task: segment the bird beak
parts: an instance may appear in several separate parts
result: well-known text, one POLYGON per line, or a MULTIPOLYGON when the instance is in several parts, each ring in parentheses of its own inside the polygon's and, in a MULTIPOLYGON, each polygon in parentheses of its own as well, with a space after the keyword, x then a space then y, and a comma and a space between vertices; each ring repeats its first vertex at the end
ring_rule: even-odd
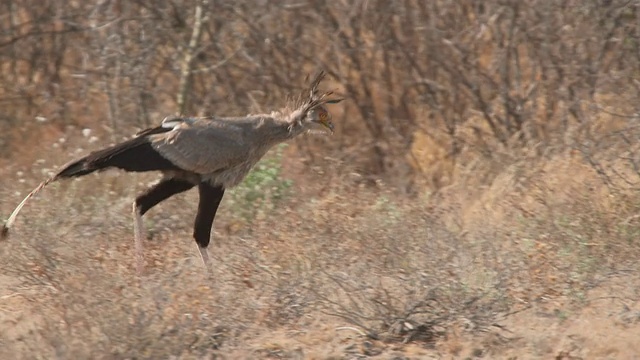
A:
POLYGON ((326 117, 319 119, 318 123, 324 127, 324 128, 328 129, 331 134, 335 133, 334 132, 334 125, 332 121, 331 115, 326 116, 326 117))
POLYGON ((323 125, 327 128, 328 128, 332 135, 334 132, 334 126, 332 122, 328 121, 324 122, 321 124, 323 125))

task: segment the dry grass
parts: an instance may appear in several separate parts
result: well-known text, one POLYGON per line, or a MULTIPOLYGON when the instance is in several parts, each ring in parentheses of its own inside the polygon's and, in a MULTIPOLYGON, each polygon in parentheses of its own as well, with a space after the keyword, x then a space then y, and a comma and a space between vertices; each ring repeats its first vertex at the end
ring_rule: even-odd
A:
MULTIPOLYGON (((152 175, 125 175, 112 172, 54 185, 26 208, 8 241, 0 244, 2 265, 1 321, 7 325, 0 336, 1 355, 24 358, 353 358, 383 354, 413 358, 436 355, 501 357, 524 343, 535 349, 536 335, 523 335, 520 315, 535 319, 543 308, 560 324, 592 305, 591 290, 611 285, 611 278, 637 283, 637 200, 633 193, 608 191, 595 171, 578 157, 560 153, 544 161, 507 163, 488 186, 470 195, 468 184, 453 185, 435 194, 404 199, 380 183, 376 186, 358 185, 358 177, 345 170, 325 170, 325 177, 288 171, 294 187, 283 186, 275 176, 279 161, 270 161, 269 174, 258 173, 248 188, 240 188, 223 202, 211 248, 215 264, 212 280, 204 276, 190 235, 196 194, 190 193, 176 197, 148 214, 147 273, 138 278, 134 273, 129 204, 135 193, 154 180, 152 175), (272 189, 287 188, 282 194, 243 204, 256 182, 272 189), (551 303, 564 305, 548 310, 551 303)), ((6 167, 2 174, 2 213, 9 213, 13 205, 57 163, 89 140, 69 135, 70 142, 54 148, 21 175, 6 167)), ((632 315, 638 304, 637 293, 624 298, 626 326, 638 327, 632 315)), ((539 356, 561 354, 563 347, 546 339, 548 351, 539 356)))

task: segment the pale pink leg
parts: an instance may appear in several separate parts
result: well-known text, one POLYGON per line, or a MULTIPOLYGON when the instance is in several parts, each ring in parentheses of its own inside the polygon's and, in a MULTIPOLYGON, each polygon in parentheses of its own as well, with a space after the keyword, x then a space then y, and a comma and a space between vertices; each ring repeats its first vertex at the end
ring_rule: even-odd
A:
POLYGON ((144 233, 144 229, 142 221, 142 217, 138 208, 134 201, 132 210, 134 221, 134 235, 135 249, 136 265, 137 273, 140 274, 143 272, 144 268, 143 239, 145 238, 144 233))
POLYGON ((206 270, 209 274, 211 271, 211 263, 208 252, 207 248, 205 248, 198 246, 198 249, 201 256, 201 259, 206 270))

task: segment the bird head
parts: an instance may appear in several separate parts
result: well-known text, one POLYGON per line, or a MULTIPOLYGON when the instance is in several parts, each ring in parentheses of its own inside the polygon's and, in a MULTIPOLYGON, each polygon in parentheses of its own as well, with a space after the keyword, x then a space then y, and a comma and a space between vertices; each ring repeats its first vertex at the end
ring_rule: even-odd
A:
POLYGON ((321 105, 309 111, 308 111, 306 116, 302 123, 302 124, 309 132, 314 133, 320 132, 323 133, 329 133, 333 134, 334 130, 334 126, 332 122, 332 116, 328 111, 325 106, 321 105))
POLYGON ((332 121, 332 117, 325 105, 338 103, 342 101, 342 98, 331 98, 332 91, 320 93, 317 88, 319 84, 325 76, 324 71, 320 71, 316 76, 308 88, 304 90, 297 100, 297 108, 298 114, 303 116, 298 118, 299 124, 306 130, 312 133, 333 133, 334 127, 332 121))

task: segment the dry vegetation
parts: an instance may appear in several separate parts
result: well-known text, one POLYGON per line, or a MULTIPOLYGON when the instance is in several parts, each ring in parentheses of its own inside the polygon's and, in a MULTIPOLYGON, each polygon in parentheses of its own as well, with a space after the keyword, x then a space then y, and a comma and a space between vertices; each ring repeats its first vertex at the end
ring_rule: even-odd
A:
POLYGON ((640 126, 640 2, 633 0, 583 1, 292 1, 146 0, 68 1, 4 0, 0 2, 0 213, 8 215, 23 195, 57 167, 73 157, 125 137, 171 113, 232 115, 271 109, 304 82, 304 75, 323 67, 332 76, 329 84, 350 100, 334 114, 338 134, 329 138, 304 138, 273 151, 240 187, 229 193, 221 206, 211 249, 215 264, 213 282, 204 276, 190 235, 196 195, 187 192, 148 213, 147 274, 135 275, 129 205, 134 196, 156 177, 109 172, 51 186, 23 211, 9 240, 0 244, 0 358, 25 359, 289 358, 340 359, 506 358, 513 359, 629 359, 640 354, 640 268, 640 126))

